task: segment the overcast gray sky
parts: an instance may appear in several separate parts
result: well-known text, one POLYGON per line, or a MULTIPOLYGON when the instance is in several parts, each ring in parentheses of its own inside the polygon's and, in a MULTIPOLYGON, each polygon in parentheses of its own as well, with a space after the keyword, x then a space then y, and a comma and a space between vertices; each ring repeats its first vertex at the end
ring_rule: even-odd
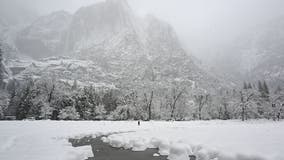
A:
MULTIPOLYGON (((141 15, 148 14, 152 14, 168 22, 173 25, 185 47, 193 52, 199 58, 209 57, 211 50, 217 50, 219 46, 221 46, 237 37, 243 31, 263 24, 269 20, 284 15, 284 0, 128 0, 134 11, 141 15)), ((13 3, 18 6, 27 6, 36 10, 43 15, 53 11, 60 10, 65 10, 70 12, 74 12, 79 8, 102 0, 0 0, 1 4, 5 1, 10 4, 13 3)))

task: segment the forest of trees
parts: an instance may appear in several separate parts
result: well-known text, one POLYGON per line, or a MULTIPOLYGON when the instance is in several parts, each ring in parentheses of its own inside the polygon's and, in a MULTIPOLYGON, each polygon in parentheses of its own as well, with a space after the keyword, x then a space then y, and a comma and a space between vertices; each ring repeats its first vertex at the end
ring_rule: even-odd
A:
POLYGON ((278 86, 276 89, 270 89, 265 81, 260 81, 255 84, 248 83, 244 83, 242 89, 224 90, 220 90, 214 94, 194 91, 185 87, 174 85, 167 90, 160 92, 154 89, 150 90, 120 89, 116 88, 110 89, 99 89, 92 86, 79 87, 75 79, 72 85, 55 79, 50 77, 43 77, 36 80, 29 78, 21 82, 14 80, 9 81, 6 87, 7 93, 1 92, 0 106, 0 118, 4 120, 6 116, 15 116, 17 120, 22 120, 31 117, 38 119, 67 120, 162 120, 201 120, 220 119, 224 120, 233 119, 240 119, 244 120, 265 118, 275 120, 283 118, 284 101, 284 90, 278 86))

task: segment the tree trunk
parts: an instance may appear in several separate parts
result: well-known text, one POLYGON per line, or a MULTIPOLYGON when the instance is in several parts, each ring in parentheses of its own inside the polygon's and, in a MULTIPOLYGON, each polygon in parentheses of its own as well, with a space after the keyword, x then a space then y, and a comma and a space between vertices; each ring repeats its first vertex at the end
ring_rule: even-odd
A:
POLYGON ((186 89, 184 89, 180 91, 179 94, 173 96, 173 102, 170 104, 171 110, 172 108, 171 113, 171 119, 174 119, 175 121, 174 112, 176 108, 176 105, 177 101, 180 97, 184 91, 186 89))
POLYGON ((171 120, 172 120, 174 116, 174 109, 172 105, 170 105, 171 111, 171 116, 170 114, 171 120))
POLYGON ((154 92, 152 91, 151 90, 150 102, 149 100, 148 109, 148 120, 151 120, 151 110, 152 106, 151 108, 152 104, 153 96, 154 92))
POLYGON ((199 120, 202 120, 201 111, 201 105, 199 108, 199 120))
POLYGON ((245 119, 245 109, 243 105, 242 108, 242 112, 241 117, 242 115, 242 121, 246 120, 245 119))
POLYGON ((48 96, 48 103, 51 103, 52 97, 53 99, 53 93, 55 89, 55 85, 53 84, 50 92, 48 96))

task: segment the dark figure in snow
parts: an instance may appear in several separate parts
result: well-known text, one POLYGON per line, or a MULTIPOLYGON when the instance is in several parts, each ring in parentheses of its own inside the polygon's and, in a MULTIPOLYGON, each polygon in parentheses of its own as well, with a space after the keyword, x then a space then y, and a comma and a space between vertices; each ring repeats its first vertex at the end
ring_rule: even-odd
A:
POLYGON ((140 126, 140 120, 138 120, 138 126, 140 126))
POLYGON ((281 115, 279 111, 277 114, 277 118, 278 122, 280 119, 280 115, 281 115))
POLYGON ((277 116, 277 120, 280 121, 281 116, 282 108, 278 111, 277 116))

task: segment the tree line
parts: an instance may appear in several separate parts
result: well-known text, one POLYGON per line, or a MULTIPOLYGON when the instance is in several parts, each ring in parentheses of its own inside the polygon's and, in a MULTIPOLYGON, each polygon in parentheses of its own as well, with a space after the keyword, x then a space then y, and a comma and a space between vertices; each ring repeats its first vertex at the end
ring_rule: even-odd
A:
POLYGON ((78 85, 76 80, 71 84, 47 76, 37 79, 28 78, 20 82, 12 79, 6 86, 6 94, 0 94, 0 118, 3 119, 8 116, 15 116, 17 120, 22 120, 31 117, 38 119, 67 120, 165 120, 200 120, 221 119, 225 120, 232 119, 239 119, 243 120, 265 118, 274 120, 283 118, 284 101, 284 91, 280 86, 275 89, 270 89, 265 81, 260 81, 254 84, 245 82, 240 89, 230 89, 232 90, 221 89, 212 94, 197 89, 193 89, 184 84, 174 84, 170 85, 166 88, 154 88, 152 87, 144 89, 138 88, 98 88, 91 85, 82 87, 78 85))

